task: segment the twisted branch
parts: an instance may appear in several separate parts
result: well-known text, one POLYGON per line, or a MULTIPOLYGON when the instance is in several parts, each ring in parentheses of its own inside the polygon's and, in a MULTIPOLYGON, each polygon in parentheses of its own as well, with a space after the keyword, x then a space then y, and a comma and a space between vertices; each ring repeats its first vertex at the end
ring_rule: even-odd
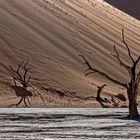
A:
POLYGON ((85 71, 89 73, 86 73, 86 77, 87 76, 92 73, 97 73, 106 78, 112 82, 121 86, 125 87, 126 89, 126 84, 120 82, 114 79, 104 72, 101 71, 92 67, 85 57, 82 55, 78 55, 83 58, 84 62, 83 64, 87 65, 88 67, 89 68, 85 71), (91 72, 88 72, 89 71, 91 72))
POLYGON ((129 47, 125 40, 124 31, 124 29, 122 29, 122 41, 126 47, 128 52, 128 54, 130 58, 134 65, 135 62, 131 54, 130 48, 129 47))
POLYGON ((13 78, 15 83, 15 80, 19 82, 24 86, 22 87, 27 87, 29 82, 31 78, 31 77, 30 75, 27 79, 27 73, 29 72, 30 68, 27 68, 28 62, 28 60, 24 65, 24 61, 23 61, 19 64, 18 65, 18 66, 16 70, 11 66, 10 67, 11 72, 16 75, 11 75, 13 78), (23 76, 20 71, 21 68, 23 68, 24 72, 23 76))
POLYGON ((130 75, 131 76, 132 76, 131 71, 131 67, 129 65, 125 64, 125 61, 124 63, 122 59, 121 59, 119 54, 117 50, 115 44, 114 46, 114 50, 115 54, 112 54, 118 61, 120 64, 120 66, 122 66, 127 70, 130 75))

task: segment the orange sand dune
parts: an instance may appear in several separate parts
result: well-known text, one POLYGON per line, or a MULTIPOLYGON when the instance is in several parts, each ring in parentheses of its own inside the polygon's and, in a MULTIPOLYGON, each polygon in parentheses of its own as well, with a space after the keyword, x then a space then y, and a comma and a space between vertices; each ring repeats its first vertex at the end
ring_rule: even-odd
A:
POLYGON ((124 60, 129 63, 130 61, 126 54, 125 48, 121 41, 121 29, 124 28, 126 40, 129 44, 134 57, 139 56, 140 46, 140 22, 107 4, 101 0, 21 0, 0 0, 0 57, 1 55, 0 64, 0 92, 1 96, 0 101, 1 106, 7 106, 19 100, 11 87, 14 84, 12 79, 9 74, 9 65, 14 66, 24 60, 29 60, 31 70, 30 74, 32 75, 31 83, 34 88, 30 87, 30 90, 36 95, 30 99, 33 106, 44 106, 48 107, 53 106, 61 107, 65 106, 87 107, 96 107, 100 105, 96 102, 94 98, 91 100, 83 100, 83 98, 96 95, 97 86, 106 83, 108 86, 104 89, 103 96, 110 98, 111 94, 125 93, 125 90, 111 83, 101 76, 94 74, 91 76, 85 77, 83 73, 86 68, 82 63, 83 63, 82 59, 77 55, 82 54, 93 64, 93 66, 109 74, 116 79, 125 83, 129 78, 127 72, 122 68, 119 65, 115 59, 110 55, 113 51, 113 45, 116 44, 121 55, 124 60), (38 93, 42 95, 45 101, 43 104, 38 93))

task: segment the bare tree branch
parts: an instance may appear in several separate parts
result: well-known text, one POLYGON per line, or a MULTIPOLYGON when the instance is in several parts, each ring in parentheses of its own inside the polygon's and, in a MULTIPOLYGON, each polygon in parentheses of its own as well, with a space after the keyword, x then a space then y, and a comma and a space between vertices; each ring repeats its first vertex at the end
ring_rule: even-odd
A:
POLYGON ((128 54, 132 62, 135 63, 135 62, 131 54, 130 48, 129 47, 125 40, 124 34, 124 30, 122 28, 122 41, 125 45, 128 51, 128 54))
POLYGON ((96 72, 92 71, 84 74, 86 75, 84 76, 87 76, 96 72))
MULTIPOLYGON (((122 86, 126 88, 126 84, 120 82, 114 79, 105 73, 97 69, 93 68, 83 55, 78 55, 81 57, 82 57, 85 62, 83 64, 87 65, 88 66, 88 70, 92 71, 93 73, 97 73, 106 78, 112 82, 121 86, 122 86)), ((91 72, 89 73, 88 74, 88 75, 92 73, 91 72)))
POLYGON ((10 66, 11 71, 16 74, 18 75, 18 79, 22 81, 22 77, 19 72, 19 71, 21 67, 24 63, 24 61, 22 61, 20 65, 19 63, 18 66, 17 70, 15 70, 11 67, 13 66, 10 66))
POLYGON ((136 67, 138 63, 140 60, 140 55, 135 62, 133 67, 136 67))
POLYGON ((30 75, 27 79, 27 73, 29 72, 30 68, 27 68, 28 62, 28 60, 24 65, 24 61, 23 60, 21 64, 18 64, 18 66, 16 70, 11 66, 10 67, 11 72, 15 75, 11 75, 15 81, 17 81, 23 85, 23 87, 27 87, 29 82, 31 78, 31 77, 30 75), (21 73, 20 70, 22 67, 24 71, 24 74, 23 71, 21 73))
POLYGON ((114 47, 115 54, 112 54, 118 61, 120 64, 120 66, 122 66, 127 70, 131 77, 132 77, 131 71, 131 67, 129 65, 125 64, 125 61, 124 63, 122 59, 121 59, 119 54, 117 50, 115 44, 114 47))
POLYGON ((117 55, 114 54, 113 56, 117 59, 120 64, 120 66, 123 66, 125 68, 127 68, 125 69, 129 71, 131 68, 131 67, 124 63, 122 59, 120 57, 115 45, 114 46, 114 50, 116 54, 117 55))
POLYGON ((26 82, 26 77, 28 72, 30 69, 31 68, 27 68, 28 63, 28 59, 27 61, 24 66, 25 67, 23 67, 25 72, 24 75, 24 80, 27 84, 30 80, 31 76, 29 76, 29 77, 26 82))
POLYGON ((101 86, 97 86, 97 88, 102 90, 105 86, 108 86, 105 84, 101 86))
POLYGON ((140 81, 140 71, 139 71, 136 78, 137 83, 139 83, 140 81))
POLYGON ((101 86, 97 86, 98 90, 97 89, 97 94, 96 99, 97 101, 102 100, 101 96, 100 96, 102 91, 105 86, 108 86, 105 84, 101 86))

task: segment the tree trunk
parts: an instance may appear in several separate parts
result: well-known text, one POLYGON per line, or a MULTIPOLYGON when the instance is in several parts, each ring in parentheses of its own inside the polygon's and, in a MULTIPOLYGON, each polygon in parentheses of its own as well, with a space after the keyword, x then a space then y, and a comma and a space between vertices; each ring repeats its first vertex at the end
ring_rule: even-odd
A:
POLYGON ((138 93, 138 88, 136 85, 135 88, 131 88, 128 90, 128 94, 129 106, 129 117, 128 115, 129 119, 131 119, 133 120, 139 116, 137 106, 137 101, 136 101, 138 93), (135 90, 130 90, 133 89, 135 90))
POLYGON ((134 119, 138 117, 139 116, 137 106, 136 100, 135 99, 131 99, 130 101, 129 99, 129 119, 134 119))

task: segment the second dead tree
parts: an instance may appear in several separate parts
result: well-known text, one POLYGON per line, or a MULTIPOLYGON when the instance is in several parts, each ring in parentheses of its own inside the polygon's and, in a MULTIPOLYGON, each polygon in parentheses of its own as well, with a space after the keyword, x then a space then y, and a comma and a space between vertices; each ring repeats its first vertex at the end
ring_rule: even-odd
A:
POLYGON ((102 90, 103 90, 105 86, 108 86, 105 84, 101 86, 97 86, 98 90, 97 88, 97 92, 96 101, 98 101, 102 107, 109 107, 103 103, 112 103, 106 98, 102 98, 101 96, 102 90))
POLYGON ((31 106, 31 104, 28 98, 29 97, 33 96, 32 95, 32 93, 31 92, 27 90, 28 85, 29 87, 29 82, 31 78, 31 76, 28 76, 28 73, 30 69, 31 68, 27 67, 28 63, 28 60, 25 64, 24 62, 24 60, 20 65, 19 63, 17 69, 15 69, 11 66, 10 65, 11 75, 14 81, 15 86, 13 86, 11 87, 15 90, 17 97, 21 97, 21 98, 18 103, 14 104, 10 105, 9 107, 16 105, 14 106, 18 107, 18 104, 19 106, 22 102, 23 101, 25 105, 25 107, 29 107, 28 106, 26 101, 26 99, 31 106), (21 86, 19 86, 18 87, 17 82, 21 84, 21 86), (23 69, 23 70, 21 74, 21 69, 23 69))
POLYGON ((101 86, 97 86, 98 89, 97 92, 96 100, 99 101, 101 101, 102 100, 101 95, 101 93, 104 87, 108 85, 105 84, 101 86))

